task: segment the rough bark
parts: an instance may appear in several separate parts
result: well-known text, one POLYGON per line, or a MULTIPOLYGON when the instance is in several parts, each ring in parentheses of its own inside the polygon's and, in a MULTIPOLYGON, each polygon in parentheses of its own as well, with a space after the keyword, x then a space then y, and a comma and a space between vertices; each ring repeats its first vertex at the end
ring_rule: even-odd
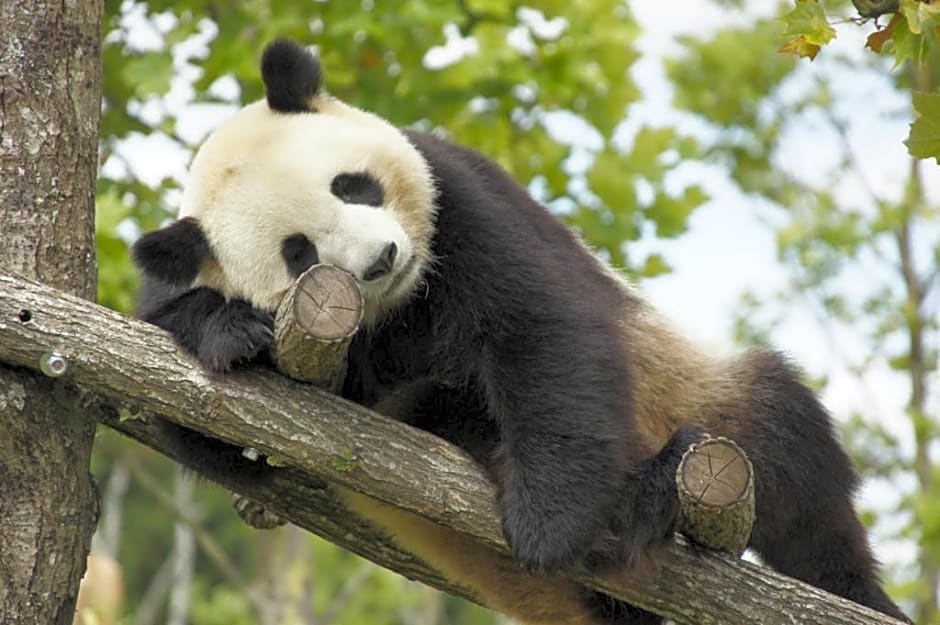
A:
POLYGON ((96 273, 93 219, 101 90, 101 56, 100 35, 103 1, 61 2, 57 0, 4 0, 0 5, 0 237, 0 266, 6 271, 22 274, 91 300, 95 297, 96 273))
MULTIPOLYGON (((0 270, 30 276, 81 297, 95 297, 94 221, 93 217, 101 82, 100 56, 101 0, 70 2, 47 0, 3 0, 0 4, 0 270)), ((22 370, 0 366, 0 537, 0 614, 5 625, 69 624, 96 517, 96 499, 88 468, 95 423, 90 414, 77 409, 75 394, 65 391, 61 384, 22 370)))
MULTIPOLYGON (((214 478, 227 487, 272 508, 283 517, 394 570, 457 595, 466 596, 467 591, 443 579, 337 505, 331 491, 337 486, 349 488, 415 513, 506 554, 507 550, 496 515, 493 489, 479 468, 464 453, 431 435, 383 417, 334 396, 267 371, 242 372, 221 378, 210 378, 160 330, 36 283, 0 274, 0 361, 37 369, 37 356, 51 345, 60 345, 69 361, 69 373, 56 384, 95 403, 105 422, 164 453, 171 447, 151 421, 153 413, 239 446, 252 446, 275 460, 280 469, 245 460, 242 467, 214 478), (33 313, 29 322, 19 321, 22 309, 33 313)), ((614 574, 598 577, 576 573, 578 581, 685 624, 708 625, 750 623, 757 625, 798 622, 838 625, 893 624, 897 621, 759 566, 679 544, 665 550, 660 568, 640 581, 614 574)))

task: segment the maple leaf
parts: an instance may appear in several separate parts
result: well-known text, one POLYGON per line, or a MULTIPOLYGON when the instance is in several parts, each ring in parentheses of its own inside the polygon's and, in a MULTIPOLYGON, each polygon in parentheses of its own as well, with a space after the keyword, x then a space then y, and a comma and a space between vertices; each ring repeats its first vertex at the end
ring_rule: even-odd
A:
POLYGON ((940 94, 934 94, 922 92, 913 92, 913 107, 918 115, 917 119, 911 124, 908 138, 904 142, 910 154, 917 158, 934 158, 940 165, 940 94))
POLYGON ((788 25, 784 34, 793 37, 780 48, 780 52, 794 53, 798 56, 814 59, 820 48, 836 36, 836 32, 830 25, 827 20, 823 9, 817 0, 797 0, 796 7, 781 19, 788 25))

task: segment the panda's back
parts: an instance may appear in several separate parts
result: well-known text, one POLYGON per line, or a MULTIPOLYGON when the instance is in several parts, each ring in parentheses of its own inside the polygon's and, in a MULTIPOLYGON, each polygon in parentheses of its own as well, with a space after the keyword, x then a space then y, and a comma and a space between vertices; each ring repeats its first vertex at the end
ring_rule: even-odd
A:
MULTIPOLYGON (((587 305, 613 311, 629 304, 633 296, 621 288, 615 276, 599 262, 573 231, 539 204, 494 161, 472 150, 449 143, 427 133, 409 131, 405 134, 432 165, 432 173, 438 185, 438 203, 437 228, 434 249, 445 265, 450 255, 458 255, 470 262, 493 268, 497 273, 490 276, 502 276, 525 290, 525 284, 537 284, 541 278, 556 281, 565 288, 554 294, 559 298, 580 298, 587 305)), ((498 279, 493 286, 500 286, 498 279)))
MULTIPOLYGON (((734 430, 738 416, 748 411, 753 403, 750 391, 766 362, 775 360, 774 353, 756 349, 737 355, 715 354, 700 347, 676 330, 630 283, 595 255, 574 232, 535 201, 493 161, 469 149, 453 145, 431 135, 411 131, 406 133, 413 144, 443 171, 435 172, 435 178, 447 184, 441 189, 435 252, 440 255, 445 272, 450 255, 458 255, 470 263, 480 263, 477 274, 491 276, 476 297, 484 297, 487 290, 501 297, 510 297, 505 291, 549 274, 562 286, 553 293, 553 298, 572 300, 588 314, 604 311, 616 320, 609 340, 620 345, 633 387, 635 421, 650 453, 660 448, 679 427, 692 423, 720 431, 734 430), (485 245, 498 236, 495 247, 485 245)), ((448 283, 452 276, 438 273, 439 283, 448 283)))

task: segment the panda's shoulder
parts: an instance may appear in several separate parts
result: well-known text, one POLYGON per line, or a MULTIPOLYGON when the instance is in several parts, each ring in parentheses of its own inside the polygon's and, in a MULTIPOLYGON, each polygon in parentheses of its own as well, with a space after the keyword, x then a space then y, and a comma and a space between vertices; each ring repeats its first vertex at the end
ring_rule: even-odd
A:
POLYGON ((503 167, 494 160, 476 150, 454 143, 430 133, 408 130, 404 133, 426 161, 436 185, 440 204, 469 218, 501 228, 511 229, 515 226, 528 226, 533 221, 555 221, 553 217, 527 193, 503 167))
POLYGON ((484 169, 488 166, 497 166, 489 158, 474 150, 449 141, 432 133, 411 129, 403 130, 405 135, 426 161, 436 179, 450 181, 471 179, 478 175, 479 169, 484 169))
MULTIPOLYGON (((595 293, 604 293, 608 296, 603 305, 608 307, 610 298, 619 301, 623 291, 602 264, 573 231, 537 201, 498 163, 477 151, 451 143, 434 135, 417 131, 406 131, 406 135, 428 162, 438 190, 438 212, 435 252, 451 259, 453 265, 467 264, 465 275, 476 276, 480 267, 524 267, 524 271, 501 271, 485 276, 488 281, 514 282, 525 279, 527 288, 518 288, 518 292, 533 292, 533 282, 545 281, 543 290, 555 297, 568 292, 587 301, 588 295, 579 293, 583 288, 595 293), (557 276, 581 275, 582 283, 572 285, 568 279, 559 282, 557 276)), ((503 293, 512 290, 506 284, 503 293)))

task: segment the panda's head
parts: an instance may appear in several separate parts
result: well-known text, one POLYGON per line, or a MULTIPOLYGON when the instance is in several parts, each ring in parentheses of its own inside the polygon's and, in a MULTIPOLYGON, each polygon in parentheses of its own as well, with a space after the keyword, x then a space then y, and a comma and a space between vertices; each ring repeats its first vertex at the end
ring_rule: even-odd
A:
POLYGON ((146 274, 172 284, 209 286, 229 297, 243 297, 261 309, 274 310, 295 278, 314 263, 331 263, 351 273, 360 283, 364 297, 366 322, 374 322, 411 295, 431 261, 430 245, 434 227, 434 189, 427 163, 402 133, 383 119, 330 97, 321 91, 321 68, 317 58, 293 41, 276 41, 266 48, 261 63, 267 98, 244 107, 211 134, 193 159, 183 196, 179 221, 141 238, 134 248, 134 259, 146 274))

